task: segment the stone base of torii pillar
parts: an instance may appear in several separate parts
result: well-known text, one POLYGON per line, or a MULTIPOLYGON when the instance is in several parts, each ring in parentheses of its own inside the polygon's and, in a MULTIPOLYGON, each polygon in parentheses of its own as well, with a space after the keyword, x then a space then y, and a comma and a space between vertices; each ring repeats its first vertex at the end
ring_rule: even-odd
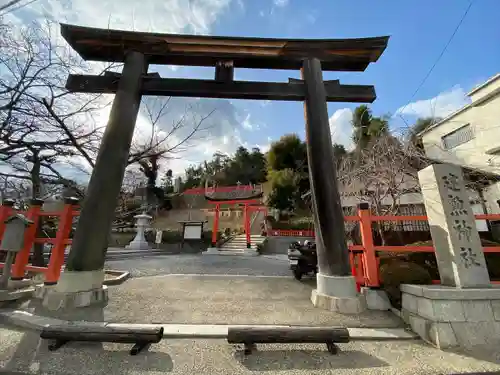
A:
POLYGON ((145 238, 145 231, 150 228, 150 221, 152 217, 144 213, 139 215, 133 216, 136 221, 137 232, 135 237, 125 248, 129 250, 148 250, 151 248, 145 238))

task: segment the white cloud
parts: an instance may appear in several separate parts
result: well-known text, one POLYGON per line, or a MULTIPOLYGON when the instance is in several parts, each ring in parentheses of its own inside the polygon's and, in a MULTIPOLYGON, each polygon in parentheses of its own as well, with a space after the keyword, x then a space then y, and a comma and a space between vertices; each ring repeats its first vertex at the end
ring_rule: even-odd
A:
POLYGON ((175 159, 170 160, 167 167, 178 173, 182 173, 189 164, 196 164, 212 157, 215 152, 231 154, 240 146, 250 148, 259 146, 248 142, 242 137, 242 130, 246 131, 259 129, 259 124, 252 122, 250 114, 233 103, 229 100, 182 98, 171 98, 166 112, 158 125, 158 129, 168 133, 172 126, 172 122, 187 113, 186 125, 174 133, 176 140, 184 139, 196 123, 205 115, 212 113, 203 123, 203 130, 196 134, 194 139, 181 147, 181 151, 174 154, 175 159))
POLYGON ((260 128, 266 127, 265 124, 261 124, 252 120, 251 118, 251 114, 247 112, 245 118, 242 120, 240 120, 242 128, 248 131, 257 131, 262 129, 260 128))
POLYGON ((353 113, 350 108, 344 108, 338 110, 330 117, 329 121, 332 138, 332 143, 342 144, 347 150, 351 150, 354 146, 352 140, 352 136, 353 128, 351 124, 353 113))
MULTIPOLYGON (((139 2, 132 0, 100 0, 97 5, 87 0, 38 0, 32 4, 10 14, 9 19, 19 24, 28 25, 30 21, 48 18, 54 21, 93 27, 153 32, 209 34, 218 18, 235 2, 243 9, 243 2, 238 0, 143 0, 139 2)), ((168 132, 172 128, 172 123, 187 111, 191 123, 215 109, 215 111, 204 124, 208 129, 200 133, 196 139, 184 145, 181 152, 173 154, 164 167, 172 170, 178 174, 182 174, 187 166, 201 162, 210 157, 217 151, 231 154, 241 145, 248 147, 259 147, 265 151, 269 145, 252 145, 241 138, 240 129, 251 130, 259 129, 259 124, 253 123, 249 114, 227 100, 187 98, 172 98, 167 113, 158 124, 156 131, 168 132)), ((152 127, 142 105, 137 121, 134 143, 151 135, 152 127)), ((187 126, 169 137, 169 144, 179 142, 193 127, 187 126)), ((110 107, 96 115, 96 126, 103 126, 107 123, 110 107)), ((75 158, 73 162, 83 167, 86 163, 75 158)), ((75 177, 88 178, 75 170, 75 177)), ((287 1, 277 1, 277 5, 285 6, 287 1)), ((55 30, 54 35, 59 35, 59 30, 55 30)), ((153 98, 143 98, 148 100, 153 98)))
POLYGON ((290 0, 275 0, 273 1, 275 6, 280 7, 284 7, 288 5, 289 1, 290 0))
POLYGON ((395 115, 405 115, 419 117, 445 117, 462 107, 470 103, 470 101, 465 90, 461 86, 457 85, 450 89, 441 93, 435 97, 414 102, 400 108, 396 111, 395 115))
POLYGON ((250 120, 251 114, 250 116, 249 112, 245 118, 242 123, 242 127, 246 130, 250 131, 254 130, 255 126, 250 120))
POLYGON ((259 148, 262 153, 264 153, 268 152, 271 146, 272 141, 270 137, 269 138, 268 136, 267 141, 265 144, 257 145, 255 146, 259 148))
POLYGON ((38 18, 48 18, 58 22, 72 23, 84 26, 141 31, 172 33, 177 33, 181 32, 203 34, 209 33, 213 24, 221 14, 230 4, 232 0, 144 0, 140 1, 130 0, 102 0, 97 3, 86 0, 39 0, 30 5, 10 14, 23 21, 32 20, 38 18))

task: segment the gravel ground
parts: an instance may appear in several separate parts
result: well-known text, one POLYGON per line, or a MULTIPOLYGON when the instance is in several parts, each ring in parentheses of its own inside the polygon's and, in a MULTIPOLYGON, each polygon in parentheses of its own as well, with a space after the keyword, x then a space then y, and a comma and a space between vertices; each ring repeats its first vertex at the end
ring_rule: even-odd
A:
POLYGON ((315 308, 311 303, 310 298, 314 283, 299 282, 292 278, 272 277, 160 276, 131 279, 120 285, 110 289, 110 301, 105 310, 106 315, 117 321, 204 324, 288 324, 317 325, 342 325, 352 327, 399 327, 403 324, 393 313, 369 311, 359 315, 342 315, 315 308))
POLYGON ((461 354, 448 352, 441 352, 418 341, 385 342, 381 344, 376 342, 355 342, 341 345, 341 354, 334 356, 326 352, 323 345, 260 345, 257 352, 247 357, 223 340, 164 340, 160 343, 152 345, 148 352, 144 352, 136 356, 129 356, 130 345, 112 344, 93 344, 71 343, 55 352, 48 352, 46 342, 42 342, 36 333, 28 333, 0 327, 0 373, 12 374, 63 375, 155 375, 159 374, 186 375, 196 374, 205 375, 255 374, 255 372, 264 372, 269 375, 325 374, 348 375, 408 374, 417 375, 451 374, 490 371, 500 371, 500 355, 491 352, 490 348, 484 348, 478 353, 461 354))
POLYGON ((149 276, 171 274, 216 274, 239 275, 274 276, 292 276, 288 263, 286 258, 272 257, 263 256, 257 257, 231 256, 207 255, 171 255, 167 256, 149 256, 141 258, 137 258, 120 260, 111 260, 106 262, 106 267, 113 269, 130 271, 133 277, 149 276))
POLYGON ((375 311, 367 311, 358 315, 343 315, 313 307, 310 300, 311 292, 314 286, 314 282, 299 282, 290 277, 279 277, 184 275, 169 275, 135 278, 131 279, 120 285, 109 287, 109 303, 104 309, 86 308, 68 312, 63 315, 59 312, 50 313, 43 309, 34 301, 26 302, 18 307, 38 314, 70 320, 87 320, 132 323, 208 324, 256 324, 345 326, 350 327, 396 328, 404 326, 402 321, 391 312, 375 311))

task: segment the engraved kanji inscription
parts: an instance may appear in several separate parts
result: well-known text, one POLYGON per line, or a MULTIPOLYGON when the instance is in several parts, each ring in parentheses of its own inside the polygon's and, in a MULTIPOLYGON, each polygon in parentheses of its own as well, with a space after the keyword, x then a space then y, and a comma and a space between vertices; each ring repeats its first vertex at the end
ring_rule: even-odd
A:
POLYGON ((450 173, 447 176, 443 176, 442 178, 444 185, 448 190, 456 192, 462 191, 461 190, 459 183, 459 177, 454 174, 450 173))
POLYGON ((476 254, 473 252, 471 248, 467 247, 460 247, 460 256, 466 269, 475 266, 479 266, 482 265, 478 262, 476 258, 476 254))
POLYGON ((472 226, 468 225, 466 221, 467 220, 455 220, 453 225, 452 227, 458 234, 459 240, 465 240, 469 242, 470 242, 472 231, 472 226))
POLYGON ((449 201, 451 206, 452 206, 452 210, 450 214, 452 216, 458 216, 465 215, 468 213, 464 206, 465 201, 458 196, 450 194, 448 194, 449 201))

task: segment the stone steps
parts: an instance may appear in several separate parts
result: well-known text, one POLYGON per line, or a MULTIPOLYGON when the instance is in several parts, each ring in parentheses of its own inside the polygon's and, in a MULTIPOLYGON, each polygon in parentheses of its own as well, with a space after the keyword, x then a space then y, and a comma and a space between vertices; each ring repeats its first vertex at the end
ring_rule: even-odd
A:
MULTIPOLYGON (((239 235, 233 238, 224 244, 218 249, 217 254, 222 255, 246 255, 251 253, 251 249, 247 249, 246 235, 245 234, 239 235)), ((264 241, 265 237, 258 235, 251 235, 250 240, 252 245, 252 249, 255 249, 255 245, 264 241)))

